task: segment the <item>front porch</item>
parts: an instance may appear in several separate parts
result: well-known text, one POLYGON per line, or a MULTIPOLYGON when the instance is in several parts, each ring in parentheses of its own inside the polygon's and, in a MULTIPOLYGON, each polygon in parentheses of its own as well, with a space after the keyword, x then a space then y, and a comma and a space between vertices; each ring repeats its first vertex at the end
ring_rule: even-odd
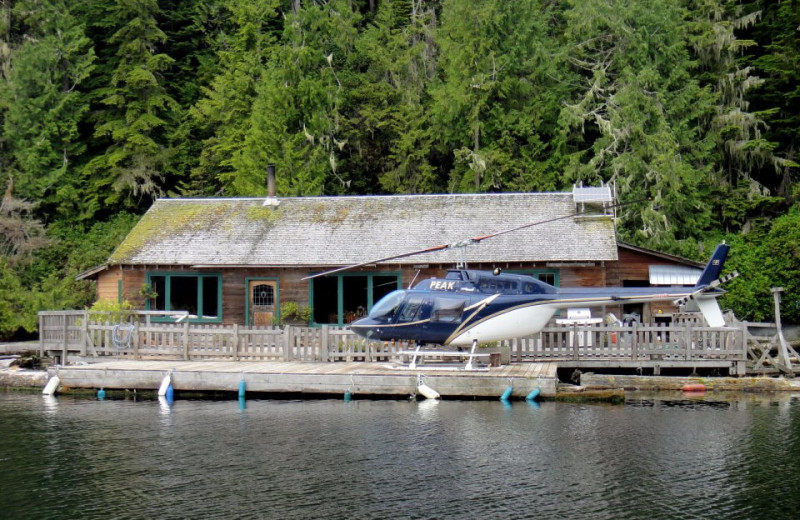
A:
MULTIPOLYGON (((397 363, 408 362, 407 352, 414 347, 406 342, 369 343, 345 328, 328 326, 312 327, 246 327, 235 325, 194 324, 186 320, 180 323, 157 323, 152 319, 160 314, 155 311, 132 311, 122 317, 87 311, 48 311, 40 313, 40 354, 54 356, 62 366, 79 359, 90 361, 115 359, 197 361, 201 360, 228 361, 331 362, 397 363)), ((667 326, 634 324, 626 326, 600 324, 586 325, 554 325, 533 336, 482 346, 484 352, 501 352, 504 360, 511 364, 530 362, 557 362, 560 367, 586 370, 625 369, 657 375, 667 369, 718 369, 730 375, 742 376, 757 368, 764 370, 765 360, 747 359, 755 353, 748 341, 747 323, 718 328, 703 327, 691 321, 667 326)), ((764 352, 763 344, 757 351, 764 352)))

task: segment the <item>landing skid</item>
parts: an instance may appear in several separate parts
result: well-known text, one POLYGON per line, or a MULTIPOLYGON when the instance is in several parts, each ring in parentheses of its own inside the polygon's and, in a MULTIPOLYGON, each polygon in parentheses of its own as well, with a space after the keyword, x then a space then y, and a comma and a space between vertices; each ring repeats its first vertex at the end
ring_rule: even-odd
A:
POLYGON ((407 351, 401 351, 397 354, 411 356, 408 366, 394 366, 393 368, 401 370, 429 371, 453 370, 476 371, 489 371, 489 366, 478 366, 473 362, 477 358, 489 358, 489 353, 476 353, 478 341, 474 339, 472 346, 469 352, 442 350, 423 350, 422 345, 418 344, 415 350, 407 351), (427 357, 436 357, 440 358, 451 357, 467 358, 466 364, 462 366, 459 364, 452 364, 446 365, 442 364, 430 365, 425 365, 423 360, 427 357))

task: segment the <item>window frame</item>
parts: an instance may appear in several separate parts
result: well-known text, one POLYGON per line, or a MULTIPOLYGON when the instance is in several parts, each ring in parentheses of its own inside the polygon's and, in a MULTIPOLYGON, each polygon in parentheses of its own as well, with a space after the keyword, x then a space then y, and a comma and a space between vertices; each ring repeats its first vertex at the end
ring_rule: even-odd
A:
POLYGON ((317 322, 313 319, 314 313, 314 283, 309 283, 309 307, 312 311, 312 318, 310 324, 313 327, 320 327, 323 325, 344 326, 348 325, 344 321, 345 316, 344 309, 344 279, 350 277, 367 277, 367 307, 366 311, 368 315, 375 303, 373 295, 374 291, 374 287, 373 282, 375 277, 394 277, 397 282, 397 286, 389 292, 402 288, 402 272, 396 271, 378 271, 374 272, 340 273, 328 275, 331 278, 336 278, 337 294, 337 323, 323 323, 317 322))
MULTIPOLYGON (((217 272, 212 273, 185 271, 148 271, 146 274, 146 283, 152 288, 152 277, 165 277, 165 282, 164 295, 165 307, 169 307, 169 303, 171 294, 171 285, 170 281, 173 277, 196 278, 197 282, 197 303, 198 315, 194 318, 189 318, 190 323, 222 323, 223 319, 222 282, 222 274, 217 272), (203 317, 203 280, 207 278, 213 278, 217 280, 217 313, 216 317, 210 318, 203 317)), ((151 321, 158 322, 164 322, 168 323, 175 322, 177 318, 172 318, 168 316, 154 316, 151 321)), ((151 306, 151 299, 146 299, 145 304, 146 310, 154 310, 151 306)), ((165 308, 165 311, 181 310, 165 308)))

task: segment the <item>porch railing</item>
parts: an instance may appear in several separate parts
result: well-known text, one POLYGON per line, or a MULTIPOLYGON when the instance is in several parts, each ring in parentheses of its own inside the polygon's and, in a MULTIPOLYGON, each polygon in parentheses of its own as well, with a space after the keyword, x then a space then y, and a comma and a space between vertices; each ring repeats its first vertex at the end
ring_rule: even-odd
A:
MULTIPOLYGON (((405 342, 368 342, 344 328, 329 326, 315 327, 246 327, 235 325, 194 324, 187 320, 177 323, 161 323, 152 319, 164 313, 153 311, 132 311, 124 315, 78 311, 47 311, 39 313, 40 350, 58 356, 62 361, 71 356, 113 356, 132 359, 197 359, 264 361, 389 361, 412 346, 405 342)), ((735 327, 712 328, 687 322, 677 325, 663 326, 635 324, 627 327, 612 325, 563 325, 547 327, 537 335, 501 342, 509 349, 511 361, 642 361, 652 360, 677 361, 717 360, 743 364, 747 360, 746 323, 735 327)))
POLYGON ((345 328, 324 325, 320 327, 246 327, 235 325, 194 324, 187 320, 177 323, 154 322, 152 318, 171 313, 152 311, 130 311, 121 318, 119 313, 76 311, 44 311, 39 313, 40 349, 42 354, 48 353, 65 361, 70 356, 92 357, 111 356, 133 359, 197 359, 260 361, 389 361, 398 351, 408 349, 409 345, 405 342, 369 343, 345 328))
POLYGON ((623 360, 627 361, 664 360, 686 361, 711 359, 744 362, 747 357, 746 336, 744 327, 726 327, 714 328, 688 323, 680 325, 644 325, 635 323, 626 327, 603 325, 564 325, 547 327, 540 333, 534 336, 509 340, 502 343, 510 347, 512 361, 540 360, 623 360))

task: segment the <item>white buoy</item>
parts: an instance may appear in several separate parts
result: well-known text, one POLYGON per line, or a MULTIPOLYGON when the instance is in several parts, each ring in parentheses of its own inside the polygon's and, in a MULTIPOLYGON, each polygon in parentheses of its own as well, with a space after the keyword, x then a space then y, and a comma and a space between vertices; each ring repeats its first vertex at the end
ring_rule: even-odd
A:
POLYGON ((440 394, 428 385, 420 383, 417 388, 418 393, 428 399, 440 399, 440 394))
POLYGON ((158 392, 158 396, 166 396, 169 387, 171 382, 171 371, 169 371, 162 381, 158 392))
POLYGON ((60 378, 56 375, 51 378, 48 382, 44 388, 42 393, 45 395, 54 395, 57 391, 60 384, 60 378))

